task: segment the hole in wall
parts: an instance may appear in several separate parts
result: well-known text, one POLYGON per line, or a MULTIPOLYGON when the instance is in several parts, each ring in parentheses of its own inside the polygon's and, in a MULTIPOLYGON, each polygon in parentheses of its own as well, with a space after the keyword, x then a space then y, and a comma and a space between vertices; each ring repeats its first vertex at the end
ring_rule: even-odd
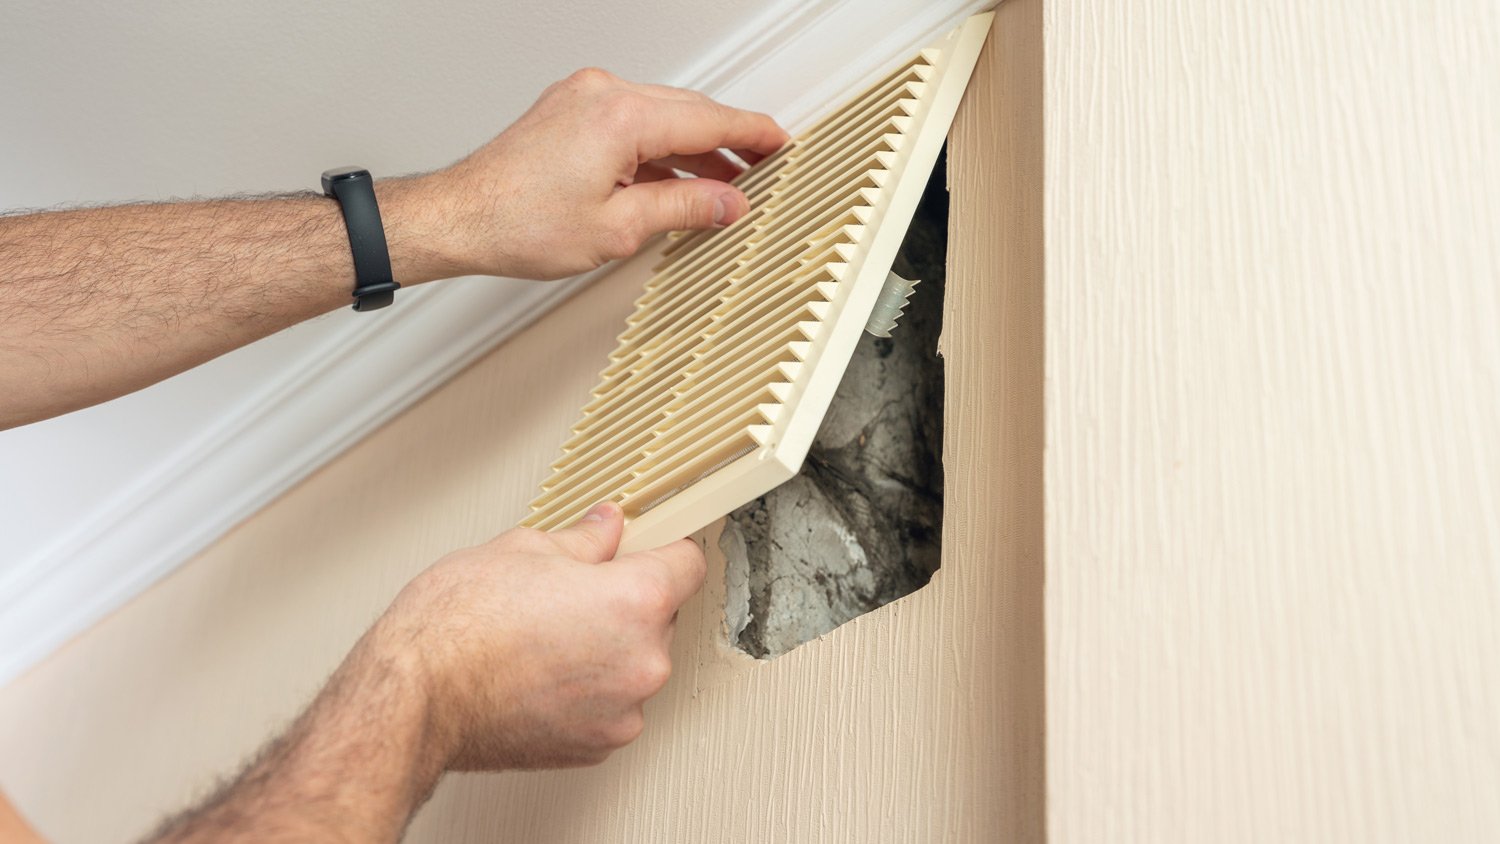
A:
POLYGON ((939 567, 943 498, 942 446, 944 370, 938 350, 946 265, 948 202, 945 153, 940 156, 892 269, 902 277, 921 279, 889 339, 863 334, 798 477, 728 515, 719 543, 727 562, 726 617, 731 644, 758 659, 778 656, 842 624, 921 588, 939 567))

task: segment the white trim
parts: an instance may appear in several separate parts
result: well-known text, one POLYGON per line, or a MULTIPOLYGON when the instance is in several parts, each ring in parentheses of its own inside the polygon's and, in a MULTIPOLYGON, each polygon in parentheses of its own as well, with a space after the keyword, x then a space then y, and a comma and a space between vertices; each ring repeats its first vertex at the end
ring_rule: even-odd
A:
MULTIPOLYGON (((255 394, 226 409, 221 418, 152 471, 77 522, 73 530, 10 569, 0 585, 0 685, 9 680, 209 546, 223 534, 590 281, 597 273, 549 285, 507 282, 445 284, 407 292, 396 319, 353 321, 255 394), (337 365, 356 352, 362 363, 357 369, 337 365)), ((879 3, 857 0, 779 0, 742 37, 712 52, 675 81, 726 100, 769 111, 793 129, 875 76, 896 59, 928 43, 968 15, 993 4, 993 0, 895 0, 879 3), (821 66, 815 85, 802 71, 821 66)))
POLYGON ((710 56, 689 71, 688 77, 703 80, 697 87, 738 106, 767 110, 793 131, 839 102, 851 91, 865 88, 894 65, 925 45, 933 43, 974 14, 997 6, 996 0, 825 0, 799 3, 782 1, 763 14, 764 34, 745 41, 741 47, 710 56), (794 30, 776 29, 777 24, 793 26, 794 30))

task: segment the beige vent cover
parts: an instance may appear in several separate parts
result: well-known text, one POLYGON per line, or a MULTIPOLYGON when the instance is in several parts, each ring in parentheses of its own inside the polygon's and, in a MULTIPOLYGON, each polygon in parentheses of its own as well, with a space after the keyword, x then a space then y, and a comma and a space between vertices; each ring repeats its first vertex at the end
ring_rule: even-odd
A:
POLYGON ((622 551, 645 549, 687 536, 796 475, 875 305, 964 91, 993 14, 978 15, 812 126, 735 181, 752 202, 749 214, 722 230, 681 235, 668 244, 562 453, 523 524, 544 530, 567 525, 603 499, 620 502, 628 518, 622 551))

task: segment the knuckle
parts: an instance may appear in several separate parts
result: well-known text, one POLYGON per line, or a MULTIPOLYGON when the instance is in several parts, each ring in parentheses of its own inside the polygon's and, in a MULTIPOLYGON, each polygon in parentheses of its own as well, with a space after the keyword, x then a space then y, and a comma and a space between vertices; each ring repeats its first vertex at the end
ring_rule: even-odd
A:
POLYGON ((669 617, 676 609, 672 596, 666 585, 658 577, 641 578, 634 595, 636 606, 642 613, 652 620, 669 617))
POLYGON ((504 549, 525 550, 536 549, 547 543, 549 538, 547 533, 538 529, 524 526, 518 526, 500 534, 492 543, 504 549))
POLYGON ((617 581, 611 592, 610 608, 617 622, 624 624, 635 624, 639 619, 640 613, 638 609, 644 602, 638 577, 629 576, 617 581))
POLYGON ((672 672, 672 666, 670 657, 663 653, 656 653, 642 661, 638 669, 638 680, 645 697, 650 697, 662 690, 670 679, 672 672))
POLYGON ((605 739, 606 745, 616 749, 623 748, 637 739, 644 730, 644 716, 638 709, 631 712, 615 720, 609 727, 605 739))
POLYGON ((654 627, 673 613, 670 597, 662 586, 651 576, 634 575, 619 590, 616 595, 623 618, 633 624, 654 627))
POLYGON ((635 225, 625 224, 620 224, 606 230, 601 239, 601 248, 606 258, 610 260, 625 258, 634 254, 640 247, 644 241, 644 237, 635 225))
POLYGON ((565 81, 579 87, 600 87, 613 81, 615 76, 602 68, 592 66, 579 69, 572 73, 565 81))
POLYGON ((642 106, 641 97, 633 92, 618 89, 609 93, 601 98, 598 105, 600 122, 608 131, 621 132, 628 131, 634 124, 641 111, 642 106))

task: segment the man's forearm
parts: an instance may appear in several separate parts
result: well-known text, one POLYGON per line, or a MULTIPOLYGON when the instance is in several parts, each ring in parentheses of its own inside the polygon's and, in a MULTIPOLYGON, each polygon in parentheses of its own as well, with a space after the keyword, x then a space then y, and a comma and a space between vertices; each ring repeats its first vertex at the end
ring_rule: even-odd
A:
MULTIPOLYGON (((128 206, 0 217, 0 430, 87 406, 148 385, 297 322, 350 302, 355 273, 338 203, 313 194, 297 197, 128 206)), ((460 162, 424 177, 383 181, 375 185, 396 281, 404 285, 459 275, 479 274, 538 279, 563 278, 632 254, 651 237, 667 230, 728 226, 749 211, 747 197, 728 182, 741 171, 717 151, 733 148, 741 159, 758 160, 782 147, 787 134, 767 116, 728 108, 691 92, 627 82, 591 68, 553 85, 514 125, 460 162)))
MULTIPOLYGON (((352 258, 339 206, 332 199, 311 194, 276 198, 119 206, 0 217, 0 400, 0 428, 11 427, 103 401, 140 388, 315 315, 349 303, 354 277, 352 258)), ((462 272, 440 248, 441 214, 419 180, 387 180, 376 184, 396 280, 408 285, 462 272)))
POLYGON ((201 806, 166 823, 151 840, 160 842, 241 841, 398 841, 412 812, 429 796, 448 760, 451 737, 445 734, 426 691, 428 686, 409 644, 385 625, 377 625, 363 638, 307 712, 235 780, 201 806))

